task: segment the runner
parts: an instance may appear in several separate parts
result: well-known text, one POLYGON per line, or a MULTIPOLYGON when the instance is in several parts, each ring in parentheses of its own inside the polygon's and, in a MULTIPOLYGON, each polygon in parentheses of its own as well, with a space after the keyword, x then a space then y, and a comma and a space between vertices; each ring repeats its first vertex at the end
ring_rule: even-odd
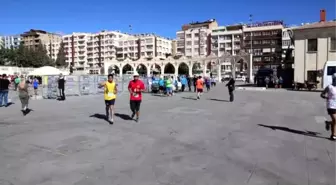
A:
POLYGON ((136 117, 135 121, 138 122, 139 118, 139 113, 140 115, 139 109, 140 111, 140 106, 142 99, 142 92, 144 92, 145 88, 144 83, 140 80, 139 79, 139 75, 136 71, 134 74, 134 79, 129 82, 128 89, 130 93, 130 108, 132 112, 131 118, 134 119, 135 114, 136 116, 136 117))
POLYGON ((172 81, 170 76, 168 76, 165 82, 166 88, 167 96, 172 96, 173 94, 173 86, 172 81))
POLYGON ((331 122, 326 122, 326 130, 329 130, 331 124, 331 133, 330 140, 336 140, 336 118, 336 72, 332 77, 332 84, 328 85, 321 94, 321 97, 327 99, 327 103, 326 105, 328 114, 329 114, 331 118, 331 122))
POLYGON ((106 112, 106 119, 110 122, 108 123, 113 124, 114 120, 114 108, 117 91, 117 86, 113 79, 113 74, 109 74, 108 77, 108 81, 100 83, 100 87, 104 87, 104 96, 105 102, 106 108, 105 106, 106 112))
POLYGON ((201 76, 199 76, 196 82, 197 95, 197 99, 201 99, 200 98, 203 92, 203 87, 204 83, 201 76))

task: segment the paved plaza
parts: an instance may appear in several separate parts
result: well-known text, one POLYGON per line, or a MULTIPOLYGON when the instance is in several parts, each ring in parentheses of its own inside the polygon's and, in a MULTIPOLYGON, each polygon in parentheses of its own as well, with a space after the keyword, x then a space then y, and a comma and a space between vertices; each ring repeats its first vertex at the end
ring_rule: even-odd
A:
POLYGON ((115 125, 110 125, 102 118, 105 112, 102 94, 97 96, 70 97, 64 102, 53 100, 39 100, 31 101, 32 112, 23 118, 20 109, 20 103, 14 98, 14 104, 7 108, 0 108, 0 185, 246 185, 335 185, 335 142, 325 139, 331 135, 325 129, 324 121, 328 118, 325 112, 325 105, 318 93, 311 92, 275 91, 237 91, 235 95, 236 102, 228 102, 228 93, 225 86, 221 84, 209 93, 205 93, 201 100, 195 100, 196 95, 192 93, 180 93, 173 97, 162 97, 146 94, 141 108, 141 115, 139 123, 129 120, 128 93, 119 96, 116 102, 115 125))

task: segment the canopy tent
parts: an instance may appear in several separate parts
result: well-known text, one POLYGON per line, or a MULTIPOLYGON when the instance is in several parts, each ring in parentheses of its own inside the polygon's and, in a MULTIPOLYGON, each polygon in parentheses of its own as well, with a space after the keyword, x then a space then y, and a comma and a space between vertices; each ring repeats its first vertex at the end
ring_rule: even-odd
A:
POLYGON ((63 75, 67 75, 70 73, 62 71, 54 67, 49 66, 46 66, 38 68, 33 71, 29 73, 28 72, 28 76, 39 76, 54 75, 58 75, 62 73, 63 75))

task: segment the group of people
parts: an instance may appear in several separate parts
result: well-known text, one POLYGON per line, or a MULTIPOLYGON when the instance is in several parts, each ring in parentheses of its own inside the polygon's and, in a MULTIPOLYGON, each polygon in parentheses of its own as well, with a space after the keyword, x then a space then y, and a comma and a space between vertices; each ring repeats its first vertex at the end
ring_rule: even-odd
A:
MULTIPOLYGON (((131 116, 132 120, 136 116, 135 121, 138 122, 140 114, 140 107, 142 99, 142 94, 145 90, 145 86, 143 82, 139 79, 139 75, 138 73, 134 73, 133 78, 134 79, 130 81, 128 85, 128 90, 130 94, 130 108, 132 113, 131 116)), ((99 86, 100 88, 104 88, 105 110, 106 108, 106 118, 109 122, 111 124, 115 123, 114 122, 114 111, 117 94, 118 91, 116 81, 115 83, 113 74, 109 74, 108 76, 108 80, 104 82, 102 82, 99 86)))
MULTIPOLYGON (((194 88, 194 92, 198 91, 197 90, 197 81, 199 78, 199 76, 194 75, 194 77, 190 77, 185 75, 180 75, 182 76, 178 76, 175 78, 172 76, 168 76, 162 77, 164 76, 157 77, 159 76, 153 76, 150 83, 148 84, 151 86, 151 90, 156 93, 156 85, 160 94, 165 94, 168 96, 170 96, 174 95, 174 91, 178 91, 182 92, 186 91, 187 86, 190 93, 192 90, 192 85, 194 88)), ((215 86, 216 85, 216 81, 214 77, 201 77, 208 92, 210 90, 211 86, 215 86)))

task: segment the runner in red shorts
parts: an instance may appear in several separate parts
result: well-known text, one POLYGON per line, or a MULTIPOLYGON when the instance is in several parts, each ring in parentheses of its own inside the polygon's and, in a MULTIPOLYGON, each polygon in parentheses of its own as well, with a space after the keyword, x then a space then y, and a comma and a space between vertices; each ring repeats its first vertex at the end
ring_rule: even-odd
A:
POLYGON ((134 78, 133 80, 129 82, 128 89, 130 93, 130 108, 132 112, 132 120, 136 114, 136 118, 135 121, 138 122, 140 112, 139 112, 142 99, 142 92, 144 92, 145 88, 144 83, 140 80, 139 79, 139 75, 138 73, 134 73, 134 78))

